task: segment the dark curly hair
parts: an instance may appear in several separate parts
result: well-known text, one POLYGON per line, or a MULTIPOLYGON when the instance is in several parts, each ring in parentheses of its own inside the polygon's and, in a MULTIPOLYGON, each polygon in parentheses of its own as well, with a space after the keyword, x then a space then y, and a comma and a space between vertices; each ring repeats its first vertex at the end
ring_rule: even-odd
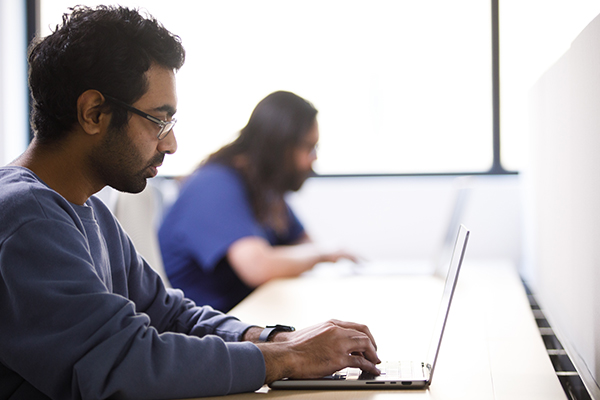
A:
MULTIPOLYGON (((138 10, 124 7, 99 6, 94 9, 82 5, 70 9, 71 13, 63 15, 62 23, 48 37, 35 39, 29 47, 29 85, 32 98, 32 110, 31 121, 37 140, 43 142, 60 140, 77 121, 76 106, 78 97, 87 90, 94 89, 130 104, 141 98, 148 89, 145 74, 153 63, 177 71, 185 62, 185 52, 179 37, 172 34, 150 15, 142 16, 138 10)), ((114 107, 111 123, 116 129, 127 123, 127 111, 114 107)))

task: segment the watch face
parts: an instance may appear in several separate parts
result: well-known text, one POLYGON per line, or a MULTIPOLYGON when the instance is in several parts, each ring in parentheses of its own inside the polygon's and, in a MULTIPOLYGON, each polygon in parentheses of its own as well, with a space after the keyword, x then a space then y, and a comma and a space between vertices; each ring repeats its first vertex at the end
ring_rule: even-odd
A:
POLYGON ((295 328, 291 326, 276 324, 278 325, 268 326, 266 327, 269 328, 273 328, 275 332, 276 331, 281 331, 288 332, 295 331, 295 328))

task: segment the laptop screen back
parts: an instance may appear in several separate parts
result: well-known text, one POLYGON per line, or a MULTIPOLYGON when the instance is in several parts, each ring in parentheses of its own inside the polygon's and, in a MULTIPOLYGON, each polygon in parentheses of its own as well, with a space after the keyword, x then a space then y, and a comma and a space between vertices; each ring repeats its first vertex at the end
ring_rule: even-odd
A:
POLYGON ((446 323, 451 302, 464 256, 469 235, 470 232, 462 225, 460 225, 448 271, 445 283, 438 314, 434 329, 430 347, 426 362, 431 366, 430 379, 437 359, 442 337, 446 323))

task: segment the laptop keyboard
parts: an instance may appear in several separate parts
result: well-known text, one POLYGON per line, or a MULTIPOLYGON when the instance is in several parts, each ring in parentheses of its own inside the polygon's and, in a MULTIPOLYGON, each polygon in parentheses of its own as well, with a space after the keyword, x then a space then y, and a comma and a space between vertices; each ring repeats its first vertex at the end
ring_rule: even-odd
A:
POLYGON ((381 372, 381 376, 385 376, 387 378, 396 378, 396 377, 404 379, 420 379, 424 377, 423 370, 423 363, 419 362, 409 361, 402 361, 398 362, 384 362, 377 366, 381 372))
MULTIPOLYGON (((403 380, 424 379, 423 364, 419 362, 407 361, 403 361, 399 362, 383 362, 376 367, 381 371, 381 377, 388 379, 401 379, 403 380)), ((378 378, 377 376, 364 372, 357 368, 352 368, 348 367, 337 372, 330 376, 330 379, 339 380, 351 380, 364 379, 369 380, 378 378)))

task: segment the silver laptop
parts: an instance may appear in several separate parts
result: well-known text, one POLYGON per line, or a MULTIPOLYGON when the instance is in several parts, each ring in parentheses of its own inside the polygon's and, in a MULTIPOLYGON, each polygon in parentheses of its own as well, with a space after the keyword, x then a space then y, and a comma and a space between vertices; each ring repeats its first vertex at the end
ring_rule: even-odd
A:
POLYGON ((440 306, 432 337, 427 360, 394 362, 384 362, 377 367, 383 372, 379 376, 363 373, 357 368, 347 368, 332 375, 317 379, 287 379, 276 381, 270 384, 271 389, 380 389, 388 390, 393 389, 416 389, 428 387, 431 383, 452 299, 465 253, 470 231, 460 224, 448 270, 440 306))
POLYGON ((387 259, 363 260, 358 263, 346 259, 339 260, 335 263, 321 263, 302 275, 306 276, 314 276, 318 277, 327 276, 362 275, 370 276, 387 275, 433 275, 442 279, 446 276, 448 268, 448 260, 453 252, 455 236, 465 212, 472 190, 472 176, 462 176, 454 179, 453 184, 453 205, 446 221, 442 240, 438 243, 432 256, 421 259, 387 259))

